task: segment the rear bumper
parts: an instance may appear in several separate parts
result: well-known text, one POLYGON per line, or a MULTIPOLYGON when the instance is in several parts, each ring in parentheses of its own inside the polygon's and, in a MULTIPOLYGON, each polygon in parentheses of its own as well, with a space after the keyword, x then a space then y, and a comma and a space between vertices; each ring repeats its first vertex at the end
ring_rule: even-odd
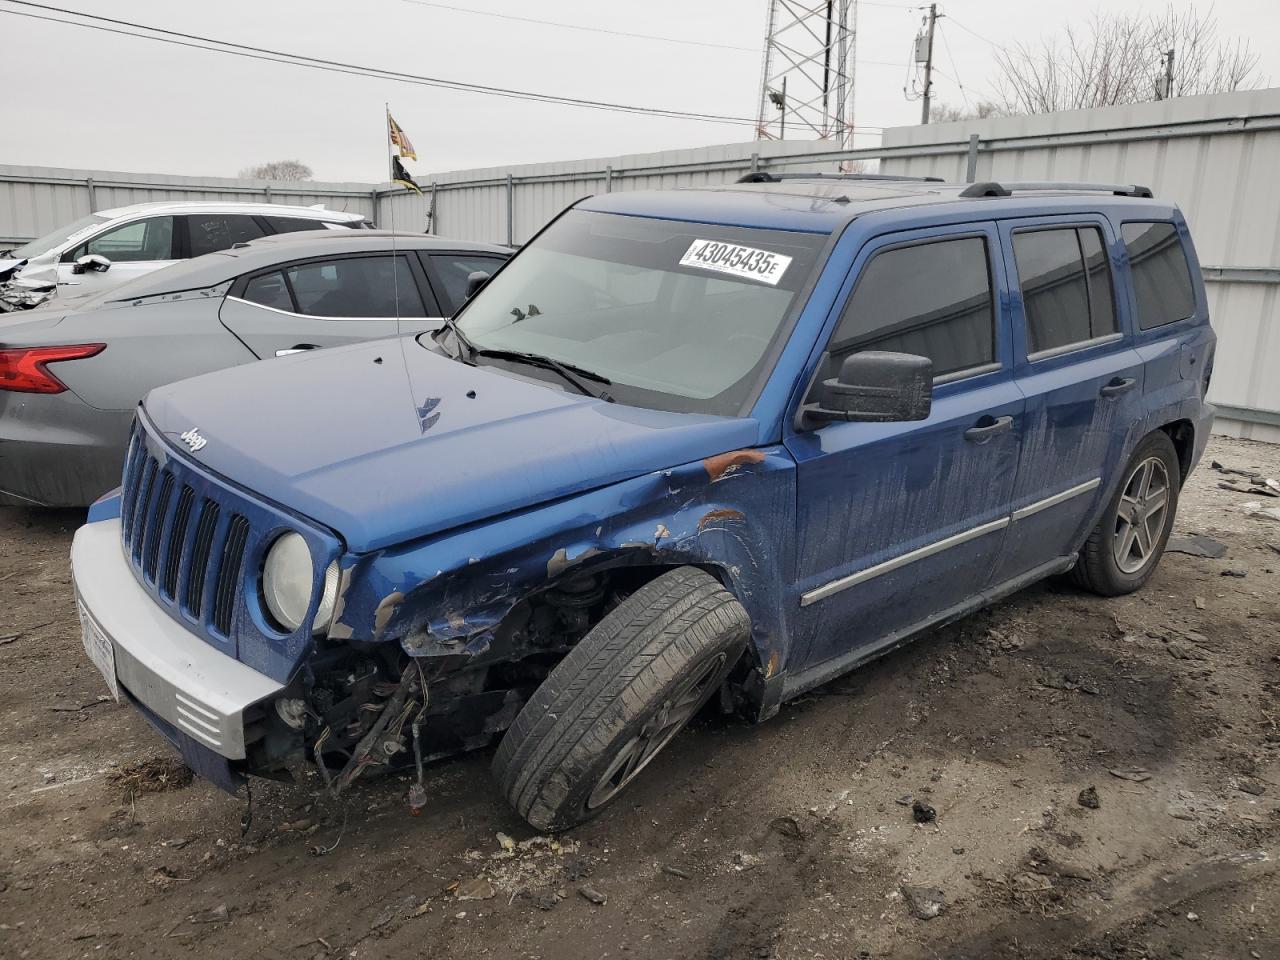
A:
POLYGON ((144 708, 143 712, 167 738, 176 732, 228 760, 245 758, 245 711, 284 690, 280 683, 223 654, 180 625, 152 600, 138 583, 122 551, 119 518, 83 525, 75 534, 71 556, 75 589, 83 612, 104 635, 114 651, 114 671, 122 691, 144 708))
POLYGON ((131 411, 103 411, 90 407, 69 391, 54 395, 0 394, 0 505, 17 506, 73 507, 86 506, 119 483, 131 416, 131 411))

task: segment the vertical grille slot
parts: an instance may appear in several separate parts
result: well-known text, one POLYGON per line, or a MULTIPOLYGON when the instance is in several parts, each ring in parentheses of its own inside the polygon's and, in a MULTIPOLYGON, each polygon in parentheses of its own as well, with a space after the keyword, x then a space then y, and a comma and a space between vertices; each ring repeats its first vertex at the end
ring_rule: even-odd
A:
POLYGON ((197 618, 201 618, 206 575, 220 509, 216 502, 204 497, 200 519, 197 526, 186 588, 186 610, 197 618))
POLYGON ((121 502, 122 508, 122 531, 127 531, 132 513, 133 500, 136 494, 137 482, 141 464, 143 443, 135 421, 130 437, 122 480, 121 502))
POLYGON ((172 600, 176 595, 179 574, 184 553, 187 529, 191 514, 194 500, 194 490, 188 485, 184 484, 178 499, 170 534, 164 563, 163 576, 160 586, 163 595, 172 600))
POLYGON ((212 618, 212 626, 224 636, 230 633, 232 616, 234 609, 239 578, 249 531, 249 522, 242 515, 234 515, 231 520, 219 567, 215 591, 212 618))
POLYGON ((174 483, 173 475, 165 469, 151 513, 153 518, 149 524, 147 540, 144 545, 144 558, 143 569, 145 578, 150 581, 154 581, 158 564, 161 541, 164 531, 165 519, 168 511, 174 483))
POLYGON ((148 456, 139 488, 139 494, 131 524, 130 534, 131 538, 130 542, 134 563, 140 563, 142 545, 150 519, 150 506, 154 489, 154 482, 158 467, 158 461, 148 456))

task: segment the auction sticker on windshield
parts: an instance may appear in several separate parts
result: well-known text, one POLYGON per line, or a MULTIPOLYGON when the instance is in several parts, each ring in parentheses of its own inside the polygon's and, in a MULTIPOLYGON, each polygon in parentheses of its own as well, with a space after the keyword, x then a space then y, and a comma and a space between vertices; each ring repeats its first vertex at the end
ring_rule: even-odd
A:
POLYGON ((706 269, 776 286, 792 261, 792 257, 764 250, 721 241, 695 239, 679 261, 679 265, 706 269))

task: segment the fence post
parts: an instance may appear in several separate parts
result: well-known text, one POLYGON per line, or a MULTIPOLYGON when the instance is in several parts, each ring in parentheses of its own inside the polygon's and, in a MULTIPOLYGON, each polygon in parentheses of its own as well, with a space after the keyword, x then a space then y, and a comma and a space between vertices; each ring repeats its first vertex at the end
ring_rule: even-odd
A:
POLYGON ((612 165, 607 165, 605 172, 605 187, 606 193, 610 193, 612 189, 613 170, 612 165))
POLYGON ((507 234, 507 246, 514 247, 514 187, 513 176, 509 171, 506 178, 506 194, 507 216, 506 232, 507 234))
POLYGON ((371 221, 376 227, 380 219, 379 200, 379 192, 376 186, 370 191, 371 205, 371 221))
POLYGON ((977 165, 979 145, 979 135, 973 132, 969 137, 967 157, 966 176, 966 182, 971 183, 976 182, 977 165))
POLYGON ((272 196, 271 189, 270 185, 265 185, 264 190, 265 202, 269 204, 272 202, 272 196))
POLYGON ((760 161, 760 156, 758 152, 753 152, 751 155, 751 163, 750 172, 755 173, 759 171, 760 161))
POLYGON ((431 187, 429 206, 427 217, 428 225, 428 235, 436 235, 436 215, 437 193, 437 184, 433 180, 431 187))
POLYGON ((96 208, 96 198, 94 181, 92 177, 86 177, 85 184, 86 184, 89 209, 90 213, 95 212, 96 208))

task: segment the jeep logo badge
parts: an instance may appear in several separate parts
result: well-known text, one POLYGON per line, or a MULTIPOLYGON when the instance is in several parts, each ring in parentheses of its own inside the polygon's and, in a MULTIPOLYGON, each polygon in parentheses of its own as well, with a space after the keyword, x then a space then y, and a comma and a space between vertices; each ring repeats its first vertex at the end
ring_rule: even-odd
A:
POLYGON ((180 439, 188 445, 192 452, 197 452, 203 448, 207 442, 206 438, 200 435, 198 431, 198 427, 194 427, 180 435, 180 439))

